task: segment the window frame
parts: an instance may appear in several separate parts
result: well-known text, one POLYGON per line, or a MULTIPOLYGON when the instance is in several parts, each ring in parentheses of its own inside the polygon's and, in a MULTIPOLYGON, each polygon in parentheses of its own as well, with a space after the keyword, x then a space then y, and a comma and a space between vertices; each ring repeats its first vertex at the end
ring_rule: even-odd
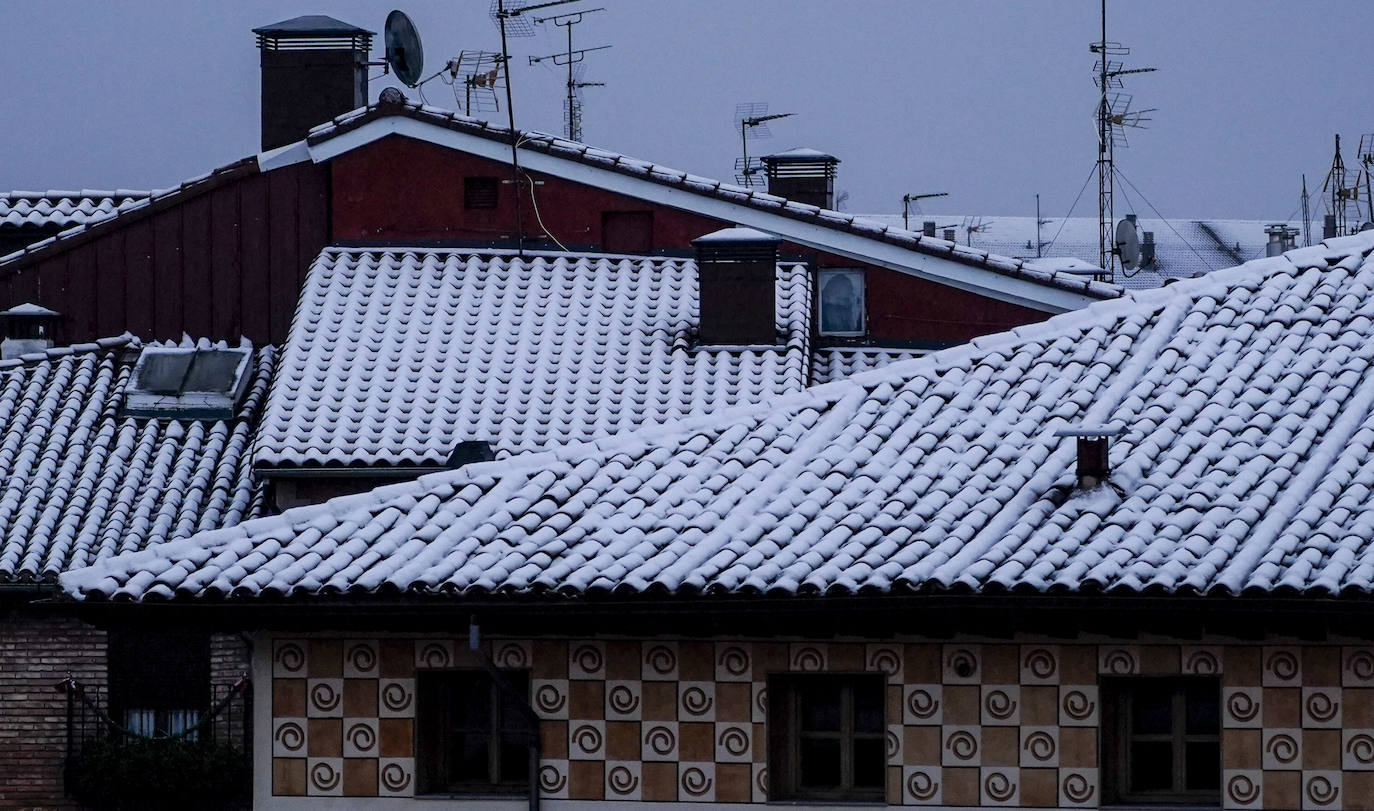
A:
POLYGON ((494 210, 500 207, 500 178, 493 176, 465 176, 463 180, 464 210, 494 210))
POLYGON ((817 330, 819 335, 829 337, 863 337, 867 335, 868 321, 867 322, 866 271, 859 267, 828 267, 817 269, 816 308, 817 330), (825 320, 825 297, 824 290, 827 277, 842 276, 856 277, 857 300, 859 327, 858 331, 828 330, 824 328, 825 320))
MULTIPOLYGON (((530 744, 528 737, 540 735, 538 727, 530 729, 523 713, 515 712, 515 718, 504 717, 503 704, 510 699, 489 672, 480 668, 444 668, 416 670, 416 717, 415 732, 416 796, 506 797, 526 794, 537 774, 528 774, 521 780, 501 781, 501 752, 504 744, 530 744), (447 747, 439 744, 452 733, 453 723, 444 724, 443 720, 462 688, 458 679, 475 678, 484 683, 488 692, 489 716, 487 725, 473 730, 487 735, 487 779, 483 781, 463 781, 444 773, 448 768, 447 747), (450 681, 448 705, 442 708, 423 706, 430 698, 428 684, 443 681, 450 681)), ((500 678, 523 692, 528 703, 531 687, 531 670, 503 670, 500 678)))
POLYGON ((887 710, 885 677, 880 673, 787 673, 769 676, 767 687, 769 699, 767 755, 767 767, 770 775, 769 800, 808 803, 885 804, 887 759, 886 748, 887 710), (832 789, 804 787, 800 783, 800 744, 803 737, 834 737, 840 741, 840 787, 832 789), (836 732, 804 732, 801 727, 800 701, 805 683, 836 682, 840 684, 840 730, 836 732), (854 744, 859 739, 877 740, 882 757, 880 767, 884 776, 876 787, 854 787, 854 744), (855 689, 861 685, 873 688, 884 714, 878 732, 858 733, 854 728, 855 689))
POLYGON ((1216 677, 1144 676, 1106 679, 1102 683, 1102 773, 1105 802, 1113 804, 1185 804, 1219 808, 1222 800, 1221 707, 1221 683, 1216 677), (1137 790, 1132 788, 1133 742, 1171 742, 1172 765, 1169 789, 1137 790), (1168 733, 1136 733, 1133 729, 1133 705, 1137 692, 1145 685, 1157 686, 1162 684, 1171 687, 1170 728, 1168 733), (1216 787, 1208 789, 1187 789, 1187 743, 1215 743, 1217 748, 1216 787), (1188 733, 1187 728, 1187 698, 1189 687, 1208 686, 1216 697, 1217 725, 1214 733, 1188 733))
MULTIPOLYGON (((108 714, 126 727, 150 737, 177 734, 197 724, 210 706, 211 691, 210 638, 208 633, 193 631, 123 628, 108 631, 106 647, 108 714)), ((192 732, 187 738, 194 741, 196 735, 192 732)))

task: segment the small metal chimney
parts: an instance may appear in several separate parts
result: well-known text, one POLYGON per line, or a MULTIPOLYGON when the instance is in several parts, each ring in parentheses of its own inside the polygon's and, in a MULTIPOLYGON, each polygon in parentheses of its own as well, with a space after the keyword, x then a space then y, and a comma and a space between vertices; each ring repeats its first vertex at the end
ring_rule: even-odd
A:
POLYGON ((1150 267, 1154 265, 1156 258, 1156 250, 1155 235, 1153 231, 1144 231, 1141 245, 1140 262, 1140 267, 1150 267))
POLYGON ((773 345, 777 343, 776 320, 776 273, 779 239, 775 236, 747 228, 736 227, 720 230, 692 241, 696 251, 699 286, 699 341, 708 345, 773 345))
POLYGON ((839 160, 835 156, 812 149, 800 148, 763 157, 762 161, 768 182, 768 193, 796 202, 813 205, 826 209, 834 209, 834 180, 839 160))
POLYGON ((923 224, 922 231, 924 236, 932 237, 936 237, 936 230, 937 226, 935 221, 924 221, 923 224))
POLYGON ((368 103, 368 57, 374 33, 324 15, 308 15, 253 29, 261 57, 261 149, 266 151, 304 139, 311 128, 368 103))
POLYGON ((1323 239, 1329 239, 1337 236, 1337 231, 1336 216, 1333 214, 1328 214, 1324 216, 1323 225, 1323 239))
POLYGON ((0 360, 14 359, 26 354, 43 351, 54 346, 53 334, 60 318, 59 313, 35 304, 25 303, 0 312, 3 322, 4 336, 0 343, 0 360))
POLYGON ((943 237, 946 241, 953 242, 957 242, 957 232, 955 228, 945 228, 943 231, 943 237))
POLYGON ((1085 490, 1094 488, 1104 483, 1109 478, 1111 471, 1109 455, 1110 440, 1124 432, 1124 428, 1101 425, 1086 425, 1057 431, 1056 437, 1071 437, 1076 439, 1077 449, 1076 475, 1078 488, 1085 490))

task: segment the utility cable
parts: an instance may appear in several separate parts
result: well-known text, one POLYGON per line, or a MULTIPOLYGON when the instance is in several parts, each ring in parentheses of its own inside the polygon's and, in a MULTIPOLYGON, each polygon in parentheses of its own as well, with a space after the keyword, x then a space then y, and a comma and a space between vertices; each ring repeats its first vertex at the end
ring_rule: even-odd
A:
POLYGON ((1059 237, 1085 191, 1092 179, 1096 171, 1096 166, 1095 164, 1079 191, 1072 204, 1067 215, 1062 219, 1059 228, 1052 239, 1041 248, 1042 252, 1051 248, 1059 237))
POLYGON ((1178 239, 1212 272, 1216 270, 1197 249, 1188 242, 1181 234, 1140 191, 1133 183, 1126 178, 1119 168, 1113 167, 1115 176, 1121 179, 1149 208, 1159 220, 1163 222, 1178 239))

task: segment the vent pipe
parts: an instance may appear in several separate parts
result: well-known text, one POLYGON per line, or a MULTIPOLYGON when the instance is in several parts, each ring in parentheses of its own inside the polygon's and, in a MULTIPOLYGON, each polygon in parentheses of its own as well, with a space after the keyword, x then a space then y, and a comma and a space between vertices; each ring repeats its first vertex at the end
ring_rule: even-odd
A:
POLYGON ((1109 452, 1111 439, 1124 432, 1124 427, 1096 426, 1081 426, 1058 431, 1054 436, 1075 438, 1077 446, 1076 483, 1079 489, 1087 490, 1099 486, 1109 478, 1111 471, 1109 452))
POLYGON ((813 149, 802 148, 767 156, 761 159, 768 182, 768 193, 795 202, 817 206, 823 209, 834 209, 834 181, 839 160, 832 155, 813 149))
POLYGON ((708 345, 776 345, 778 341, 776 323, 776 269, 780 240, 775 236, 749 228, 735 227, 714 232, 693 240, 697 261, 699 289, 699 341, 708 345))
POLYGON ((1144 231, 1141 245, 1140 264, 1143 267, 1149 267, 1154 265, 1156 258, 1156 251, 1155 234, 1151 231, 1144 231))
POLYGON ((261 56, 261 149, 266 151, 303 140, 312 128, 368 103, 368 57, 374 33, 327 16, 308 15, 253 29, 261 56))

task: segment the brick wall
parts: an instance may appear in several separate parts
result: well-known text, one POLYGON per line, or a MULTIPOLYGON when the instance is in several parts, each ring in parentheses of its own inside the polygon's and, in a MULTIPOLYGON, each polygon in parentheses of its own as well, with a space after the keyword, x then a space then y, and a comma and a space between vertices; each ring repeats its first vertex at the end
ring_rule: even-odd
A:
POLYGON ((66 742, 66 699, 53 685, 70 675, 85 683, 104 685, 106 678, 106 634, 74 619, 21 611, 0 617, 0 809, 74 808, 63 796, 62 773, 66 742))

